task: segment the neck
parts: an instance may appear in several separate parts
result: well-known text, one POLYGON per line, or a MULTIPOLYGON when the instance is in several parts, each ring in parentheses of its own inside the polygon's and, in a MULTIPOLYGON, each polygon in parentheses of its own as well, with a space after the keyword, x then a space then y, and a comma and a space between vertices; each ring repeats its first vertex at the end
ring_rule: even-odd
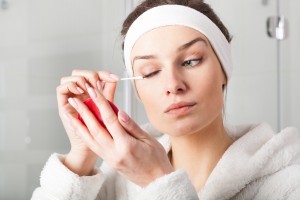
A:
POLYGON ((178 168, 186 170, 188 174, 197 191, 199 191, 204 185, 209 176, 226 150, 233 142, 226 132, 224 128, 221 115, 220 117, 199 132, 179 137, 171 137, 172 148, 171 157, 172 157, 171 162, 175 169, 179 169, 178 168))

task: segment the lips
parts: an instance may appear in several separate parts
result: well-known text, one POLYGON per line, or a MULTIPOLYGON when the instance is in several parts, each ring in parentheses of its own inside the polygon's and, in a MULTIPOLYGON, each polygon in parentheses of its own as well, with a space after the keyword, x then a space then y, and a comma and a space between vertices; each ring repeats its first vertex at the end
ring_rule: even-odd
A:
POLYGON ((167 108, 164 112, 166 113, 171 112, 175 110, 180 109, 187 107, 191 107, 195 105, 197 103, 193 102, 178 102, 176 103, 171 104, 168 108, 167 106, 167 108))

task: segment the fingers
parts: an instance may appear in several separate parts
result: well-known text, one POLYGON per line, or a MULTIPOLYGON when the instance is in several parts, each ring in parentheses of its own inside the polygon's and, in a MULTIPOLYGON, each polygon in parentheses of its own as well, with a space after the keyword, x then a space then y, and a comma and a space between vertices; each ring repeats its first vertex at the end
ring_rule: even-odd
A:
POLYGON ((111 83, 107 82, 103 88, 102 93, 103 91, 103 97, 104 95, 106 99, 112 102, 114 102, 114 97, 116 89, 116 85, 117 86, 115 83, 111 83))
POLYGON ((73 70, 72 75, 68 77, 63 77, 61 80, 61 84, 64 84, 68 82, 73 82, 77 84, 79 88, 83 89, 85 91, 87 90, 86 86, 87 82, 91 87, 96 88, 99 90, 103 91, 103 95, 109 100, 113 102, 114 100, 114 96, 116 89, 116 83, 119 79, 118 76, 117 76, 106 71, 102 71, 96 72, 88 70, 73 70))
POLYGON ((116 88, 116 86, 115 82, 119 80, 119 77, 115 75, 108 72, 105 72, 101 71, 103 72, 98 72, 98 74, 101 80, 103 80, 103 81, 99 83, 102 85, 103 96, 104 95, 106 99, 110 100, 112 103, 114 100, 114 96, 116 88), (114 82, 111 82, 112 81, 114 82))
POLYGON ((103 85, 102 83, 103 81, 108 82, 112 82, 114 83, 119 80, 117 76, 106 71, 96 72, 88 70, 73 70, 72 72, 72 76, 81 76, 85 78, 88 83, 94 88, 98 88, 99 90, 103 89, 103 85))
POLYGON ((66 115, 67 120, 75 133, 75 134, 79 136, 91 150, 100 156, 103 152, 103 148, 95 139, 89 132, 89 131, 86 126, 83 125, 78 119, 71 115, 67 114, 66 115))
POLYGON ((91 87, 89 87, 88 90, 88 92, 90 96, 93 100, 94 102, 97 106, 101 113, 102 119, 104 124, 106 125, 107 129, 113 138, 114 139, 121 138, 125 136, 123 135, 127 135, 125 131, 119 122, 116 114, 113 110, 106 98, 103 96, 99 90, 96 90, 91 87))
MULTIPOLYGON (((61 85, 57 87, 57 95, 58 103, 61 107, 67 103, 67 98, 75 96, 84 94, 87 90, 86 84, 87 86, 87 84, 93 87, 103 91, 103 93, 107 99, 113 102, 116 88, 116 82, 118 79, 118 77, 106 71, 102 71, 96 72, 88 70, 73 70, 72 75, 67 77, 63 77, 61 80, 61 85)), ((83 100, 85 96, 82 96, 83 100)))
POLYGON ((79 95, 84 93, 84 90, 80 87, 74 82, 66 82, 68 83, 61 84, 61 85, 57 87, 57 92, 62 95, 71 93, 79 95))
POLYGON ((65 105, 67 102, 67 98, 71 96, 73 95, 71 94, 79 95, 84 93, 84 90, 80 87, 74 82, 66 82, 66 83, 59 85, 56 89, 58 96, 57 94, 58 105, 61 106, 65 105))
POLYGON ((119 77, 109 72, 105 71, 100 71, 102 72, 97 72, 100 79, 105 81, 114 82, 119 80, 119 77))
MULTIPOLYGON (((86 105, 77 98, 69 98, 68 100, 69 102, 73 107, 80 115, 84 121, 86 126, 87 131, 82 131, 82 134, 83 133, 91 135, 94 140, 101 145, 110 144, 112 143, 112 139, 110 135, 104 127, 103 128, 94 115, 89 109, 86 105)), ((77 128, 81 126, 81 130, 83 129, 82 127, 86 127, 76 118, 72 121, 77 121, 81 124, 77 126, 77 128)))
POLYGON ((98 74, 98 73, 88 70, 73 70, 72 72, 72 76, 80 76, 85 78, 86 79, 86 83, 87 81, 92 87, 100 89, 102 88, 98 88, 99 86, 100 78, 98 74))
MULTIPOLYGON (((72 72, 72 76, 64 77, 61 80, 61 84, 57 88, 57 98, 60 111, 62 115, 67 112, 76 116, 76 111, 80 114, 86 123, 91 133, 107 132, 99 123, 93 114, 89 110, 82 102, 84 100, 88 97, 87 89, 88 87, 95 88, 102 91, 107 97, 111 101, 113 101, 115 91, 116 87, 117 76, 105 71, 96 72, 88 70, 75 70, 72 72), (71 106, 69 105, 72 103, 67 100, 71 98, 73 105, 71 106), (105 80, 105 85, 100 83, 105 80), (78 98, 72 98, 76 96, 78 98)), ((93 137, 98 140, 100 138, 98 134, 97 136, 93 137)))
POLYGON ((140 128, 138 124, 137 124, 123 111, 119 110, 118 115, 118 117, 119 121, 125 130, 132 136, 137 139, 141 140, 147 138, 149 138, 147 134, 140 128))
POLYGON ((76 83, 78 86, 79 87, 82 89, 86 90, 85 83, 88 81, 82 76, 67 76, 69 77, 65 77, 61 78, 61 79, 60 83, 63 84, 67 84, 65 83, 71 82, 76 83))

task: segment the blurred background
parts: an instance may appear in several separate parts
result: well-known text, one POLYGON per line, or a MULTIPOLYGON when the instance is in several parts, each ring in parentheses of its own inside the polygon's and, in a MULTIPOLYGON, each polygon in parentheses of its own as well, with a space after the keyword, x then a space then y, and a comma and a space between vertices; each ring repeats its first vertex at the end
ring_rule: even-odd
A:
MULTIPOLYGON (((0 0, 0 200, 17 200, 30 199, 32 192, 39 184, 40 173, 48 157, 54 152, 65 153, 69 152, 69 143, 59 118, 57 108, 55 90, 59 83, 61 77, 69 75, 73 69, 107 70, 124 77, 124 66, 122 58, 120 30, 122 22, 138 1, 131 0, 0 0)), ((229 84, 226 101, 226 122, 233 124, 268 122, 273 126, 276 131, 288 126, 300 127, 300 52, 298 48, 300 44, 300 0, 207 0, 212 6, 228 28, 233 36, 232 46, 234 67, 233 77, 229 84)), ((121 82, 117 88, 116 105, 120 108, 126 110, 139 123, 147 123, 147 118, 139 102, 135 100, 129 84, 121 82)))

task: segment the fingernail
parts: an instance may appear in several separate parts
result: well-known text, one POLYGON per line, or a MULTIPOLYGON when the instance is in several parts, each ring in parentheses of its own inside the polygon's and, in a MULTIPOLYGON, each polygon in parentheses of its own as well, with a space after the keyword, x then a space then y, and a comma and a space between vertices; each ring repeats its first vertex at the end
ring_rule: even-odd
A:
POLYGON ((102 91, 102 85, 100 80, 98 80, 97 83, 97 87, 99 91, 102 91))
POLYGON ((129 116, 123 111, 119 110, 118 114, 119 114, 120 117, 123 122, 128 122, 129 120, 129 116))
POLYGON ((110 74, 109 76, 111 76, 109 77, 116 81, 120 80, 119 79, 119 77, 118 76, 114 74, 110 74))
POLYGON ((97 83, 97 87, 99 92, 102 94, 103 89, 103 85, 102 81, 99 81, 98 79, 97 83))
POLYGON ((74 99, 72 98, 68 98, 68 102, 75 108, 79 107, 78 106, 74 99))
POLYGON ((85 92, 79 87, 77 87, 77 89, 81 94, 85 92))
POLYGON ((101 82, 102 90, 106 87, 105 86, 106 82, 104 81, 101 82))
POLYGON ((97 97, 96 93, 94 89, 90 87, 88 87, 87 90, 91 98, 94 99, 97 97))
POLYGON ((87 89, 90 87, 92 87, 87 83, 85 83, 86 90, 87 89))

